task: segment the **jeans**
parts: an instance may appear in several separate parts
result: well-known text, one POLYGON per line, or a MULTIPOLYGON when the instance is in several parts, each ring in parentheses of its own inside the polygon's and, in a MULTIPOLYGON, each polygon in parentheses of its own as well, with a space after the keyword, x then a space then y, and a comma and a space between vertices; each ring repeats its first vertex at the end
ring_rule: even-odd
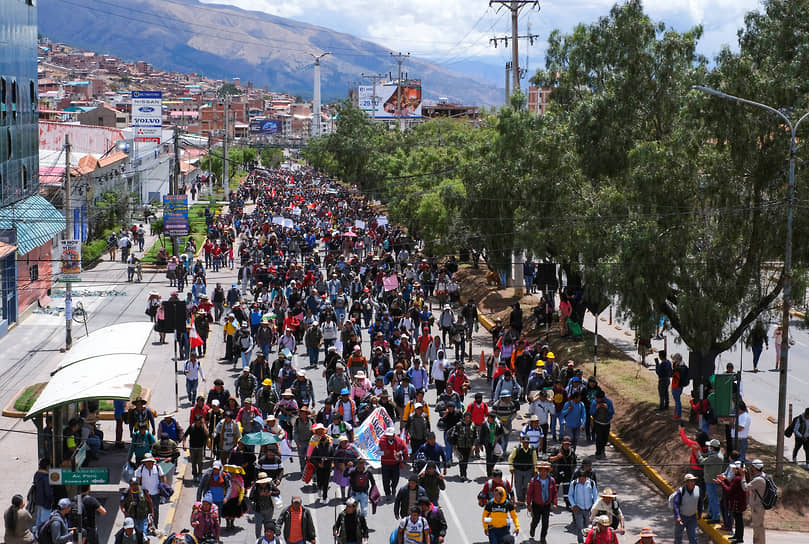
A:
POLYGON ((686 531, 688 538, 689 544, 698 544, 697 533, 697 519, 696 515, 691 516, 681 516, 682 524, 675 521, 675 525, 674 544, 681 544, 684 530, 686 531))
POLYGON ((550 429, 553 439, 557 441, 557 425, 558 427, 558 438, 561 439, 564 431, 562 417, 551 413, 551 420, 550 429))
POLYGON ((760 346, 752 346, 753 360, 753 368, 757 370, 758 363, 763 350, 763 346, 759 345, 760 346))
POLYGON ((738 438, 739 446, 739 452, 740 456, 739 460, 743 463, 747 462, 746 461, 746 452, 748 448, 748 444, 749 442, 748 438, 738 438))
POLYGON ((675 416, 679 418, 682 414, 682 407, 681 400, 682 388, 676 389, 671 389, 672 396, 674 400, 674 408, 675 416))
POLYGON ((150 494, 152 500, 153 508, 153 521, 155 530, 160 530, 159 521, 159 507, 161 498, 159 493, 155 494, 150 494))
POLYGON ((668 393, 669 389, 668 385, 668 380, 664 381, 658 381, 659 406, 659 410, 664 410, 669 408, 669 395, 668 393))
POLYGON ((312 347, 307 347, 307 351, 309 358, 309 367, 317 367, 318 363, 319 355, 319 349, 312 347))
POLYGON ((572 447, 575 452, 576 446, 577 448, 578 437, 581 427, 566 427, 566 434, 570 436, 572 440, 572 447))
POLYGON ((518 469, 513 472, 513 488, 518 502, 525 502, 527 489, 530 481, 533 474, 533 470, 520 470, 518 469))
POLYGON ((584 536, 583 532, 585 528, 589 526, 590 509, 585 509, 579 508, 573 512, 573 516, 575 521, 576 529, 576 534, 578 543, 580 544, 584 542, 584 536))
POLYGON ((611 428, 610 424, 604 424, 594 423, 595 452, 595 456, 605 455, 605 450, 611 428))
POLYGON ((510 531, 509 527, 507 526, 496 528, 490 526, 488 530, 489 534, 489 544, 501 544, 504 538, 509 535, 510 531))
POLYGON ((355 492, 351 491, 351 496, 356 499, 360 507, 360 511, 363 516, 367 515, 368 504, 369 502, 369 497, 368 493, 364 492, 355 492))
POLYGON ((192 379, 186 378, 186 385, 187 397, 190 403, 194 403, 197 396, 198 382, 200 381, 197 379, 192 379))
POLYGON ((134 520, 135 525, 135 529, 141 532, 145 535, 148 535, 148 517, 147 517, 142 520, 134 520))
POLYGON ((257 539, 263 537, 263 528, 264 524, 273 521, 273 517, 274 509, 270 508, 265 510, 257 511, 254 513, 255 535, 257 539))
POLYGON ((734 512, 732 513, 734 521, 734 538, 736 542, 742 542, 744 537, 744 522, 743 518, 744 512, 734 512))
POLYGON ((453 454, 453 446, 449 442, 447 436, 447 429, 444 432, 444 450, 448 466, 450 463, 451 465, 453 454))
POLYGON ((249 368, 252 354, 252 350, 248 350, 241 353, 242 368, 249 368))
POLYGON ((706 482, 706 491, 708 502, 708 512, 710 520, 714 520, 715 521, 720 519, 719 494, 719 484, 712 482, 706 482))
POLYGON ((454 345, 455 349, 455 360, 458 361, 463 362, 465 357, 465 339, 462 338, 460 342, 456 342, 454 345))
POLYGON ((269 355, 272 345, 271 343, 266 343, 262 344, 258 344, 261 351, 264 356, 265 360, 269 361, 269 355))
POLYGON ((48 520, 52 511, 49 507, 46 507, 37 505, 36 509, 35 530, 39 528, 40 525, 48 520))
POLYGON ((465 479, 467 476, 467 468, 471 452, 471 448, 466 448, 458 447, 457 450, 459 454, 459 473, 461 477, 465 479))

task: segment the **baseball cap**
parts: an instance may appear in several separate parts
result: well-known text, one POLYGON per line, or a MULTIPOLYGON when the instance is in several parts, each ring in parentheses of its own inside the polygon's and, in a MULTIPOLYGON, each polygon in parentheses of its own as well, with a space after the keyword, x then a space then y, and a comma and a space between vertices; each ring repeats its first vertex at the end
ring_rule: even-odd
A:
POLYGON ((63 498, 58 501, 58 508, 61 509, 67 508, 73 506, 73 502, 68 498, 63 498))
POLYGON ((135 527, 134 519, 130 517, 126 517, 123 523, 123 528, 126 529, 134 529, 135 527))

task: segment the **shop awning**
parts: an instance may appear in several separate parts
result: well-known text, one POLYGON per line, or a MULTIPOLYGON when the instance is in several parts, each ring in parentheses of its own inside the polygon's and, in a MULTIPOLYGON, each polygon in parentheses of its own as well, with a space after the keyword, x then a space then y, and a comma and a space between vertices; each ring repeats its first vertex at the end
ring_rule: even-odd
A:
POLYGON ((18 255, 24 255, 54 238, 55 235, 65 229, 65 219, 62 213, 57 209, 41 195, 36 194, 4 207, 0 208, 0 229, 16 229, 17 237, 18 255))
POLYGON ((137 381, 147 356, 141 353, 152 331, 152 324, 147 322, 118 323, 98 330, 76 342, 70 351, 66 353, 53 372, 50 380, 24 418, 28 419, 61 406, 85 400, 128 400, 137 381))

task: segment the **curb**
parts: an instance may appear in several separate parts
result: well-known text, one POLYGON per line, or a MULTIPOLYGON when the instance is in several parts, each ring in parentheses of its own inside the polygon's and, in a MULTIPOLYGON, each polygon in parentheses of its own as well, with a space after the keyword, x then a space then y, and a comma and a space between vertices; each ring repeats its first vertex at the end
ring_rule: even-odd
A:
MULTIPOLYGON (((635 464, 639 466, 644 473, 659 490, 664 493, 666 497, 674 492, 674 488, 653 468, 638 454, 618 437, 614 433, 610 432, 609 437, 609 441, 628 458, 635 464)), ((730 544, 727 536, 719 529, 719 525, 713 525, 702 519, 698 519, 698 524, 705 534, 717 544, 730 544)), ((478 309, 478 320, 485 329, 490 330, 495 325, 488 317, 484 315, 478 309)))

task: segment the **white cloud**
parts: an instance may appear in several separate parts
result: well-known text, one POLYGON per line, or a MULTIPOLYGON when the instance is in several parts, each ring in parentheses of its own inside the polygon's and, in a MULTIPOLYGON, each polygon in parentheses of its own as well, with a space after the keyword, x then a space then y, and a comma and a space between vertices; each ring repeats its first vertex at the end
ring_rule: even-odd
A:
MULTIPOLYGON (((488 41, 493 36, 510 35, 510 21, 505 9, 488 8, 488 0, 338 0, 202 0, 233 5, 319 25, 367 39, 395 51, 409 52, 416 56, 434 58, 444 62, 477 57, 495 59, 508 57, 501 45, 495 50, 488 41)), ((677 30, 685 30, 697 24, 704 24, 705 34, 699 50, 711 58, 725 44, 736 47, 736 31, 742 26, 745 13, 760 6, 759 0, 646 0, 643 5, 653 20, 661 20, 677 30)), ((554 28, 569 33, 578 22, 590 23, 607 14, 615 0, 546 0, 541 3, 541 12, 527 11, 521 17, 520 33, 524 35, 530 22, 532 33, 540 35, 539 41, 530 49, 521 43, 521 56, 527 52, 535 64, 540 61, 548 35, 554 28)))

